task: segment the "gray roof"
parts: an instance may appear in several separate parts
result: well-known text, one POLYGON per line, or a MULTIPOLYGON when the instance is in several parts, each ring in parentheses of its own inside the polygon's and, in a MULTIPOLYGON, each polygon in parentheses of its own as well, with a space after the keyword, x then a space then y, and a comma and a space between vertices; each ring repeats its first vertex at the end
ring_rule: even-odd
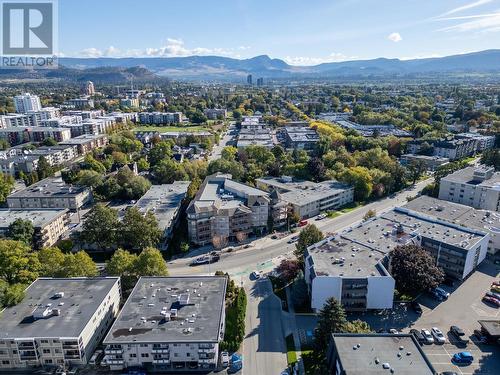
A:
POLYGON ((274 187, 280 191, 282 199, 290 203, 301 206, 305 204, 319 200, 337 194, 346 190, 352 189, 352 187, 334 180, 325 181, 318 183, 307 181, 301 181, 285 182, 280 178, 267 177, 256 179, 257 184, 258 182, 274 187))
POLYGON ((152 185, 150 189, 138 200, 135 206, 142 212, 151 211, 156 218, 161 229, 165 229, 169 227, 186 194, 190 181, 177 181, 172 184, 156 185, 152 185))
POLYGON ((84 134, 59 143, 61 145, 76 145, 85 144, 94 140, 103 138, 107 138, 107 134, 99 134, 95 135, 91 134, 84 134))
POLYGON ((307 252, 311 257, 313 263, 316 276, 360 277, 375 276, 388 276, 388 272, 381 263, 385 255, 384 253, 380 252, 344 239, 339 236, 334 237, 330 237, 308 248, 307 252))
POLYGON ((390 370, 382 368, 384 363, 388 363, 394 371, 395 374, 414 375, 435 375, 436 371, 431 364, 420 346, 411 335, 400 334, 396 335, 388 334, 333 334, 333 342, 337 352, 338 358, 346 375, 366 375, 389 374, 390 370), (375 363, 378 358, 379 364, 375 363))
POLYGON ((17 198, 21 198, 25 197, 29 198, 60 197, 69 197, 76 196, 88 189, 88 188, 80 186, 67 184, 59 177, 49 177, 29 186, 22 190, 12 193, 7 197, 17 198))
POLYGON ((27 220, 31 222, 35 228, 42 228, 49 224, 55 220, 59 217, 67 213, 67 210, 51 209, 25 210, 5 209, 7 210, 0 210, 0 230, 6 230, 12 222, 13 222, 17 219, 27 220))
POLYGON ((444 180, 459 183, 466 184, 470 184, 478 186, 489 187, 495 187, 500 190, 500 172, 494 172, 491 178, 486 179, 483 181, 475 180, 474 172, 477 171, 485 172, 488 168, 483 166, 479 168, 477 167, 468 167, 457 171, 442 178, 444 180))
POLYGON ((225 306, 226 277, 212 276, 203 276, 189 277, 141 277, 127 300, 115 322, 104 340, 104 344, 135 343, 168 343, 191 342, 219 342, 221 335, 221 329, 223 313, 225 306), (177 309, 177 318, 164 319, 165 313, 170 313, 172 309, 177 309), (179 302, 188 295, 187 303, 179 302))
POLYGON ((119 277, 108 277, 106 278, 65 278, 59 279, 39 278, 27 288, 24 300, 16 306, 6 308, 0 316, 0 338, 25 338, 78 337, 114 285, 119 282, 119 277), (51 315, 45 318, 33 320, 33 312, 38 307, 46 307, 48 303, 53 305, 49 307, 60 309, 60 315, 51 315), (64 292, 64 298, 53 298, 57 292, 64 292))

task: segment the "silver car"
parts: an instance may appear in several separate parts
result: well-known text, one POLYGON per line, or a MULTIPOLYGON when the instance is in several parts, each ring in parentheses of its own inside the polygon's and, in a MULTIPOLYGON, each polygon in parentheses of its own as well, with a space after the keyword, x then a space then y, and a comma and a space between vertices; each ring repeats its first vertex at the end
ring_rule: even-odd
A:
POLYGON ((428 344, 432 344, 434 343, 434 339, 431 333, 426 329, 422 329, 421 332, 424 337, 425 343, 428 344))
POLYGON ((443 333, 439 328, 435 327, 433 327, 431 331, 434 338, 435 343, 439 344, 443 344, 446 343, 446 339, 443 333))

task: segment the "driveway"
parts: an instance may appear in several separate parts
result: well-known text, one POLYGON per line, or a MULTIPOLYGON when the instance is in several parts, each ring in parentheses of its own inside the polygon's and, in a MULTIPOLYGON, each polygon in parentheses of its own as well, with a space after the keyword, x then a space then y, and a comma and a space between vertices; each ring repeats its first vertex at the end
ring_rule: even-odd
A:
POLYGON ((246 321, 246 334, 243 344, 243 375, 270 374, 279 374, 287 367, 286 352, 282 328, 282 320, 281 303, 278 297, 273 294, 271 282, 266 278, 251 282, 247 282, 245 286, 247 293, 248 299, 246 321))

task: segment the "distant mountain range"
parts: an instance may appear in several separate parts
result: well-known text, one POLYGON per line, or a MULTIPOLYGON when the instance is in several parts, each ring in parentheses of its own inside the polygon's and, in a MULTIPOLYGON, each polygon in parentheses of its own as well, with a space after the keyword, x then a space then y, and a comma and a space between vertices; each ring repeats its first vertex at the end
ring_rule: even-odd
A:
POLYGON ((168 58, 164 57, 148 58, 59 58, 59 64, 62 68, 50 71, 39 71, 27 73, 23 71, 0 71, 0 78, 24 78, 27 74, 29 78, 59 78, 77 80, 91 80, 99 82, 111 82, 123 80, 132 77, 137 80, 153 80, 159 77, 192 80, 207 80, 244 81, 247 74, 252 74, 256 78, 261 77, 268 79, 316 79, 398 77, 435 76, 465 74, 500 74, 500 50, 487 50, 479 52, 436 58, 405 60, 380 58, 376 59, 326 63, 313 66, 292 66, 279 59, 273 59, 266 55, 241 60, 227 57, 213 56, 196 56, 168 58))
POLYGON ((472 53, 436 58, 405 60, 380 58, 376 59, 326 63, 313 66, 292 66, 279 59, 272 59, 266 55, 241 60, 232 58, 215 56, 197 56, 166 58, 60 58, 60 64, 71 68, 79 69, 107 67, 126 67, 141 66, 160 76, 188 79, 230 79, 241 78, 252 73, 255 77, 274 78, 307 77, 326 78, 364 76, 411 75, 433 73, 483 73, 500 72, 500 50, 487 50, 472 53))

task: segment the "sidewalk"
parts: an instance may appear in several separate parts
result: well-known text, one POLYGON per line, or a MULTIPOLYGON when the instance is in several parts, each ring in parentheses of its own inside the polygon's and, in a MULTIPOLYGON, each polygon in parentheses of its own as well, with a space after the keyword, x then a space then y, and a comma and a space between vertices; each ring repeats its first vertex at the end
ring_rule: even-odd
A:
MULTIPOLYGON (((286 287, 285 289, 288 309, 288 312, 282 311, 286 318, 282 320, 288 322, 285 332, 285 337, 291 334, 293 335, 294 342, 295 346, 295 351, 299 353, 301 352, 300 338, 299 337, 295 317, 295 312, 292 299, 291 297, 290 288, 286 287)), ((298 372, 300 375, 305 374, 305 371, 301 355, 298 355, 298 372)))

